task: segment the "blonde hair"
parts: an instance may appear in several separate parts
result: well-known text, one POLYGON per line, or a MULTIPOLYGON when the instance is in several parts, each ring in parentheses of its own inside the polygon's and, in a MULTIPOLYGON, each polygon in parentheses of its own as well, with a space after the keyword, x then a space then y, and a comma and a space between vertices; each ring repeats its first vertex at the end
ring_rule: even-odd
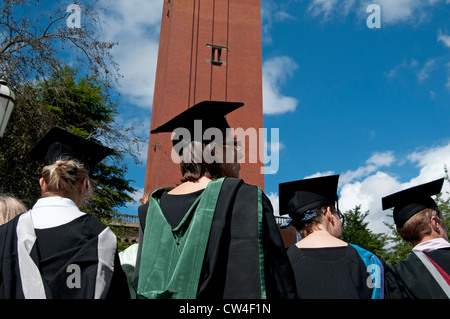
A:
POLYGON ((71 198, 71 194, 78 192, 77 186, 81 180, 86 179, 85 192, 85 198, 89 197, 92 193, 92 188, 87 168, 82 164, 74 160, 58 160, 53 164, 45 166, 42 172, 42 176, 46 185, 46 193, 43 194, 44 197, 48 195, 47 193, 51 193, 71 198))
POLYGON ((27 209, 25 205, 19 200, 11 196, 7 195, 0 195, 0 225, 4 224, 8 222, 16 216, 26 211, 27 209))

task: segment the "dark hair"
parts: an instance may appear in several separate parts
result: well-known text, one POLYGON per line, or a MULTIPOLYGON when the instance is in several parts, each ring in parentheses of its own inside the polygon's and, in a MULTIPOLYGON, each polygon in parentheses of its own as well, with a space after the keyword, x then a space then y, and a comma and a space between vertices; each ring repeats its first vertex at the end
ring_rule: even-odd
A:
POLYGON ((182 152, 191 152, 191 156, 187 156, 190 160, 188 161, 182 158, 180 165, 182 176, 181 182, 195 181, 204 176, 211 179, 214 179, 226 176, 229 177, 238 177, 231 173, 223 163, 216 162, 215 160, 206 160, 203 155, 205 148, 211 148, 207 151, 213 156, 215 155, 215 147, 219 145, 211 146, 212 143, 205 145, 203 142, 201 148, 197 147, 200 145, 194 145, 201 142, 191 142, 191 147, 185 147, 182 152))
POLYGON ((301 214, 294 215, 291 225, 298 231, 303 238, 311 234, 315 229, 322 221, 327 211, 327 208, 330 207, 332 214, 337 214, 339 217, 340 213, 336 209, 335 205, 322 205, 324 206, 319 206, 309 210, 301 214), (309 218, 305 220, 306 214, 312 212, 311 211, 315 212, 316 216, 309 218))
POLYGON ((307 211, 309 212, 312 210, 318 215, 307 220, 304 220, 306 213, 298 214, 294 215, 291 225, 300 233, 303 238, 307 236, 313 232, 317 225, 321 223, 323 217, 326 212, 326 209, 329 205, 325 206, 321 206, 317 207, 307 211))
POLYGON ((185 145, 179 150, 179 155, 181 160, 180 164, 180 168, 182 176, 181 182, 195 181, 204 176, 209 178, 214 179, 226 176, 229 177, 239 177, 230 171, 224 163, 225 159, 221 151, 226 143, 227 129, 222 130, 222 140, 218 141, 206 142, 193 141, 187 142, 176 139, 172 141, 174 146, 181 142, 185 145))

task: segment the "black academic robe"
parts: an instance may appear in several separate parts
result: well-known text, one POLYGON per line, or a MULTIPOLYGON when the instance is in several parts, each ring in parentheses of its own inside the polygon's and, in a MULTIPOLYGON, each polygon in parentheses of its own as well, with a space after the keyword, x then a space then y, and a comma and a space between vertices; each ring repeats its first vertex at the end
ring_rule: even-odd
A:
MULTIPOLYGON (((296 294, 293 272, 288 260, 281 236, 273 215, 273 209, 268 198, 262 192, 262 225, 258 226, 258 194, 257 187, 244 183, 241 179, 226 178, 222 186, 216 205, 199 281, 197 295, 197 299, 256 299, 261 298, 261 281, 264 280, 265 294, 267 298, 295 298, 296 294), (261 230, 263 253, 261 257, 257 239, 261 230), (263 279, 260 272, 263 267, 264 271, 263 279)), ((143 236, 148 206, 144 205, 139 209, 140 231, 140 244, 144 240, 143 236)), ((136 264, 135 285, 137 285, 141 260, 139 250, 136 264)), ((172 212, 162 211, 167 216, 172 212)))
POLYGON ((43 299, 130 298, 126 277, 121 267, 116 246, 116 238, 112 231, 91 215, 86 214, 63 225, 46 229, 34 229, 28 212, 16 217, 5 225, 0 226, 0 299, 43 299))
POLYGON ((394 272, 397 276, 397 284, 401 289, 406 291, 409 297, 415 299, 446 299, 450 298, 450 248, 443 248, 421 253, 411 252, 407 259, 391 266, 394 272))
POLYGON ((366 266, 357 250, 351 245, 339 247, 309 248, 299 248, 292 244, 288 249, 288 255, 294 271, 297 289, 298 297, 304 299, 371 299, 373 290, 372 281, 367 280, 370 278, 366 266))

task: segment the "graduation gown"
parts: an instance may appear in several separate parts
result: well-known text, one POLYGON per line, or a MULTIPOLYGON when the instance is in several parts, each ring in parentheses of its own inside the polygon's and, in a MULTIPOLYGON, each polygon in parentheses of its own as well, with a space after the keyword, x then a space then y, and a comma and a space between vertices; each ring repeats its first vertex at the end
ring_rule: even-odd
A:
POLYGON ((92 215, 83 214, 67 223, 54 227, 39 229, 34 229, 31 210, 16 217, 8 223, 0 227, 0 299, 43 299, 120 298, 129 298, 129 292, 125 275, 121 267, 116 247, 117 243, 114 233, 92 215))
POLYGON ((410 254, 407 259, 391 266, 397 277, 397 284, 406 291, 410 298, 419 299, 450 299, 450 248, 442 248, 430 251, 419 251, 413 250, 410 254))
POLYGON ((161 211, 161 196, 171 188, 159 189, 152 193, 148 210, 140 211, 141 235, 136 270, 135 284, 140 296, 148 298, 192 298, 223 299, 295 298, 295 288, 292 269, 289 263, 280 234, 274 218, 270 202, 259 187, 246 184, 240 179, 222 178, 210 182, 204 191, 199 194, 183 217, 179 225, 175 227, 169 223, 171 211, 161 211), (150 231, 153 222, 158 225, 150 231), (151 248, 146 252, 146 246, 151 248), (170 255, 175 257, 165 258, 170 255))
POLYGON ((298 297, 304 299, 380 299, 384 298, 384 265, 375 255, 355 245, 351 245, 339 247, 309 248, 299 248, 294 244, 288 247, 288 255, 294 271, 298 297))

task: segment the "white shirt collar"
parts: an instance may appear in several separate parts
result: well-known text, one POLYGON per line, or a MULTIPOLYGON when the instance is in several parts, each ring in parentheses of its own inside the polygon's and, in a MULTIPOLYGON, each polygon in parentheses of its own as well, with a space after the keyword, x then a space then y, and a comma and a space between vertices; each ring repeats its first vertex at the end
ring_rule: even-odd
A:
POLYGON ((37 201, 33 207, 33 209, 39 208, 45 206, 47 207, 50 206, 68 207, 73 208, 78 210, 78 208, 74 202, 71 199, 57 196, 53 196, 51 197, 47 197, 41 198, 37 201))
POLYGON ((442 238, 434 238, 436 239, 429 240, 425 242, 419 244, 414 247, 413 250, 418 251, 426 252, 431 251, 438 249, 445 248, 450 248, 450 243, 446 240, 442 238))
POLYGON ((70 199, 57 196, 52 196, 39 199, 32 208, 31 212, 34 228, 39 229, 44 229, 59 226, 70 222, 75 219, 84 215, 84 213, 80 211, 74 202, 70 199))

